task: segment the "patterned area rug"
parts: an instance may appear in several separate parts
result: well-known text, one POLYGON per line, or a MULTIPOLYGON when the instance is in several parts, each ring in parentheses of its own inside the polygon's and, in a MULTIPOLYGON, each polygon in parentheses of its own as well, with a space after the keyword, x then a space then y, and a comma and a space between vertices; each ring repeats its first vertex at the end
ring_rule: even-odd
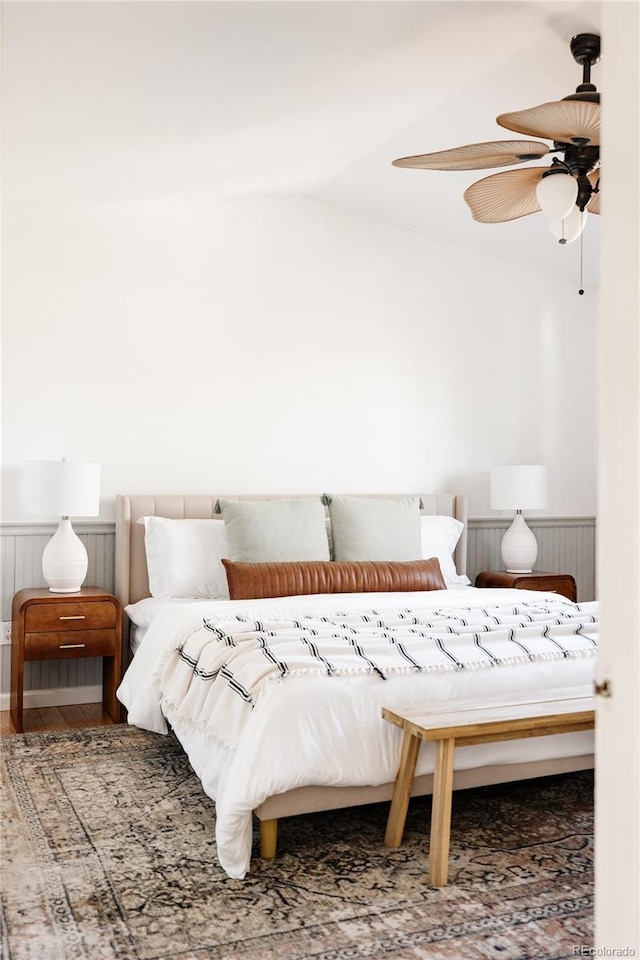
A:
POLYGON ((260 861, 256 834, 251 874, 243 881, 230 880, 215 860, 214 810, 176 741, 123 725, 5 737, 2 744, 4 782, 2 856, 3 959, 18 960, 317 960, 390 960, 395 958, 541 960, 567 959, 592 943, 593 842, 593 777, 587 772, 454 794, 450 886, 432 889, 425 878, 431 798, 412 800, 402 848, 390 852, 383 843, 388 804, 293 818, 281 822, 277 859, 260 861))

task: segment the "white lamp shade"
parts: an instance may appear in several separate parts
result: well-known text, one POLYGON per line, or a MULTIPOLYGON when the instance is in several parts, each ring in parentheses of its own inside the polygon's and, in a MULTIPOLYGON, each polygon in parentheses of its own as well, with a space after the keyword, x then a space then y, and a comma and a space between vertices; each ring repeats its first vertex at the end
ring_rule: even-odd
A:
POLYGON ((576 179, 568 173, 553 173, 542 178, 536 188, 536 198, 542 210, 548 215, 551 220, 561 220, 568 216, 576 202, 578 191, 578 184, 576 179))
POLYGON ((99 515, 100 489, 100 464, 60 460, 58 461, 31 461, 27 464, 26 477, 26 491, 27 509, 31 514, 45 516, 72 517, 90 517, 99 515))
POLYGON ((581 211, 575 204, 568 216, 560 220, 551 220, 549 225, 552 234, 557 241, 562 244, 571 243, 575 241, 583 232, 587 221, 587 211, 581 211))
POLYGON ((492 468, 490 475, 491 497, 491 509, 504 510, 544 509, 548 502, 548 488, 547 467, 538 465, 511 465, 492 468))

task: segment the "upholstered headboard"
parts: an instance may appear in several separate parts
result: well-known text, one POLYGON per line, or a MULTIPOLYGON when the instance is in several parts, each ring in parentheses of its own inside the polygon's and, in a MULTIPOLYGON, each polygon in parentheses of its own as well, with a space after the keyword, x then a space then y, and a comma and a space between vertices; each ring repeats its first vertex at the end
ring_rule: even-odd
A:
MULTIPOLYGON (((150 596, 144 540, 144 526, 135 521, 144 516, 158 516, 175 519, 187 518, 196 519, 214 518, 216 504, 219 498, 250 500, 281 498, 285 495, 251 495, 218 494, 214 495, 120 495, 116 497, 116 593, 123 606, 150 596)), ((463 522, 465 526, 454 555, 457 573, 466 574, 467 530, 467 502, 465 496, 446 494, 410 494, 421 498, 421 510, 423 514, 452 516, 463 522)), ((379 494, 371 496, 386 496, 379 494)))

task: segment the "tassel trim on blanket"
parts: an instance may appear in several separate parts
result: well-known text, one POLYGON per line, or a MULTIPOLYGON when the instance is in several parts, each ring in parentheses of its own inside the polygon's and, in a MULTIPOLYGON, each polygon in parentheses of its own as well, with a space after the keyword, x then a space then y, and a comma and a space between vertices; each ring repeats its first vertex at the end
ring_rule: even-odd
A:
POLYGON ((357 678, 368 674, 383 682, 405 674, 471 671, 512 666, 525 663, 597 656, 597 618, 587 610, 570 603, 535 604, 526 602, 514 607, 462 608, 423 611, 401 610, 328 616, 284 617, 207 617, 190 627, 163 658, 160 680, 164 712, 174 725, 197 730, 224 749, 235 749, 246 721, 262 692, 276 683, 312 675, 329 684, 334 676, 357 678))

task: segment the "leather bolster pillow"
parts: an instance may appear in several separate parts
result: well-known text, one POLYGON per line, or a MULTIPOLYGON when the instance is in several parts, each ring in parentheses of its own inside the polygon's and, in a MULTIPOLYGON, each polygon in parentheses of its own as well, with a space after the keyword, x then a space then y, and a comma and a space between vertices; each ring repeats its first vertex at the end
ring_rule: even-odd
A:
POLYGON ((437 557, 423 560, 401 562, 383 561, 309 561, 287 562, 239 562, 223 559, 229 588, 230 598, 239 600, 315 594, 424 591, 446 589, 437 557))

